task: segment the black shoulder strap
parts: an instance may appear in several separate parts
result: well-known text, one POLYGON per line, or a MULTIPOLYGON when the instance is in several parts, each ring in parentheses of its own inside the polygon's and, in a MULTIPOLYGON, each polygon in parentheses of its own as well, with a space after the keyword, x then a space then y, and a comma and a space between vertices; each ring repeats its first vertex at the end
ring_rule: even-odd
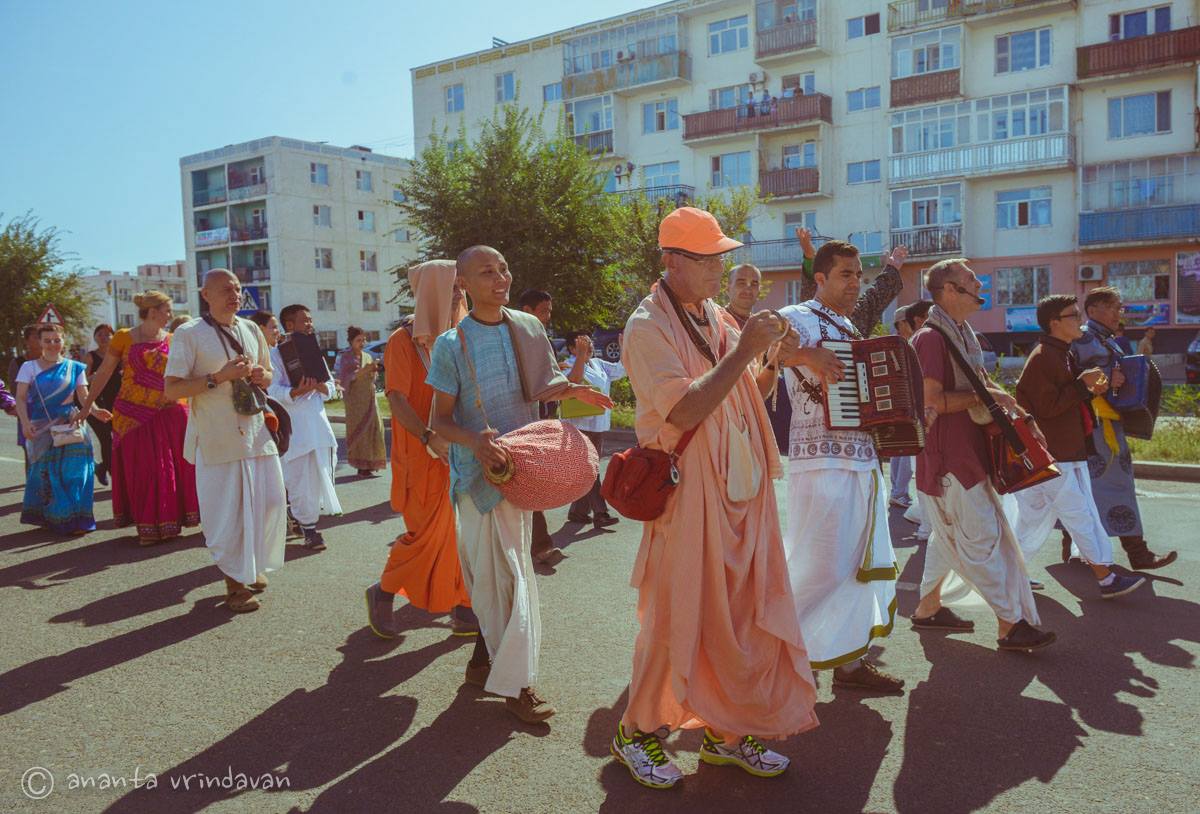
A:
POLYGON ((839 323, 821 310, 813 308, 812 311, 818 318, 835 327, 842 333, 848 333, 855 339, 861 340, 863 337, 856 327, 848 319, 849 327, 839 323))
POLYGON ((999 405, 978 375, 946 332, 931 321, 925 325, 940 334, 943 339, 951 357, 964 373, 978 396, 987 408, 993 419, 1001 430, 1017 455, 1025 454, 1026 446, 1019 436, 1006 410, 999 405))
MULTIPOLYGON (((232 347, 233 351, 238 355, 244 355, 244 350, 242 346, 235 336, 217 323, 212 317, 210 313, 203 315, 204 321, 215 329, 222 344, 226 351, 228 357, 228 347, 232 347)), ((236 315, 234 318, 236 324, 236 315)))

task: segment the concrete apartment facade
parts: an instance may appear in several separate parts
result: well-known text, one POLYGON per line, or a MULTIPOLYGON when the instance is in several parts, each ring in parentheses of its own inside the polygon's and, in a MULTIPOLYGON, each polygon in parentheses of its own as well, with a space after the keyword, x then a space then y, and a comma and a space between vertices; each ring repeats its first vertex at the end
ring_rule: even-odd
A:
POLYGON ((97 298, 85 331, 89 337, 97 324, 106 323, 117 329, 130 328, 138 324, 138 310, 133 300, 137 294, 152 290, 162 291, 171 297, 174 311, 178 314, 198 314, 198 296, 193 276, 188 274, 185 261, 180 260, 172 263, 147 264, 139 265, 135 273, 103 270, 83 276, 83 281, 97 298))
POLYGON ((391 269, 409 264, 417 255, 416 237, 399 218, 397 183, 406 176, 410 163, 405 159, 382 155, 360 147, 345 148, 279 137, 271 137, 184 157, 179 161, 188 276, 199 283, 208 269, 223 267, 234 271, 254 304, 276 312, 288 304, 303 303, 311 309, 321 345, 326 349, 345 348, 347 326, 361 326, 372 340, 383 338, 401 313, 399 305, 390 301, 396 289, 391 269))
POLYGON ((565 116, 570 133, 593 153, 609 192, 686 200, 698 191, 756 183, 767 201, 755 211, 741 259, 757 264, 771 284, 764 305, 779 307, 797 297, 800 254, 793 228, 802 223, 826 237, 852 240, 876 267, 881 250, 904 242, 912 252, 900 304, 921 296, 920 271, 939 259, 964 255, 984 281, 988 303, 971 321, 1004 352, 1027 347, 1037 338, 1032 306, 1048 292, 1084 293, 1101 284, 1115 284, 1126 296, 1129 325, 1157 324, 1159 348, 1179 352, 1200 326, 1200 70, 1200 4, 1193 0, 1156 3, 1121 0, 679 0, 542 36, 412 69, 416 148, 420 152, 433 134, 475 133, 500 103, 544 109, 548 126, 565 116))

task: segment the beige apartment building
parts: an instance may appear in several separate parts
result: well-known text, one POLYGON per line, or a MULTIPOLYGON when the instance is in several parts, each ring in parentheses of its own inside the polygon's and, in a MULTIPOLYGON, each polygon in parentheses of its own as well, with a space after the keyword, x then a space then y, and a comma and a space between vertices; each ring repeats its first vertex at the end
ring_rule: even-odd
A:
POLYGON ((246 314, 256 307, 274 311, 296 302, 310 307, 322 346, 331 349, 346 347, 346 328, 353 324, 363 328, 371 340, 382 339, 401 313, 400 304, 392 301, 396 286, 390 269, 409 264, 417 255, 416 235, 399 218, 397 183, 408 173, 408 160, 382 155, 363 147, 346 148, 279 137, 271 137, 184 157, 180 161, 182 202, 189 278, 198 282, 210 268, 227 267, 239 277, 246 295, 243 305, 246 314))
POLYGON ((1050 291, 1082 293, 1099 284, 1117 285, 1131 304, 1130 326, 1157 324, 1160 348, 1179 351, 1200 327, 1200 110, 1197 93, 1200 52, 1200 4, 1195 0, 1153 3, 1119 0, 679 0, 491 49, 457 56, 412 70, 416 148, 421 151, 433 133, 475 132, 500 104, 516 103, 564 120, 577 141, 592 151, 608 192, 687 200, 698 192, 755 184, 768 200, 755 211, 740 258, 758 264, 771 284, 765 303, 776 307, 797 299, 800 255, 793 229, 802 223, 826 238, 849 239, 865 253, 870 268, 888 246, 903 243, 911 248, 901 303, 920 297, 919 272, 940 258, 965 255, 985 282, 988 304, 973 320, 1004 352, 1029 345, 1036 335, 1032 306, 1050 291))
POLYGON ((175 313, 198 314, 198 295, 192 277, 188 274, 185 261, 180 260, 172 263, 140 264, 135 273, 104 270, 82 276, 83 281, 95 296, 96 300, 85 333, 90 336, 97 324, 106 323, 117 329, 134 327, 138 322, 138 309, 134 303, 134 296, 145 291, 158 290, 170 296, 175 313))

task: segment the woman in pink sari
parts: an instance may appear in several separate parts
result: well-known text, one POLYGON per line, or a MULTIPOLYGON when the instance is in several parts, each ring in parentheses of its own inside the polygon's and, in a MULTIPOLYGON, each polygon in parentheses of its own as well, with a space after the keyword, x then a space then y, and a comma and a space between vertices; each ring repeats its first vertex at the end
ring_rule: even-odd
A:
POLYGON ((94 379, 93 395, 101 392, 119 363, 123 369, 121 385, 113 410, 112 499, 114 522, 118 528, 136 524, 140 545, 151 545, 180 536, 183 527, 200 524, 194 466, 183 459, 183 444, 188 414, 185 403, 163 399, 164 375, 172 336, 163 329, 172 319, 171 299, 160 291, 147 291, 135 297, 141 322, 136 328, 119 330, 112 339, 107 354, 94 379))

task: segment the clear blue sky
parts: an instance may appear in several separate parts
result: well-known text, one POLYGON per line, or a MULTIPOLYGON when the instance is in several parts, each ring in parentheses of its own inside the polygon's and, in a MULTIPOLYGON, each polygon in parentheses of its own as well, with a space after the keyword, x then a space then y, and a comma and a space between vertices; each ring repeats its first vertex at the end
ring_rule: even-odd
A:
POLYGON ((270 135, 365 146, 390 155, 412 156, 413 136, 410 67, 489 47, 493 35, 511 42, 652 4, 646 0, 567 1, 539 0, 419 0, 312 2, 274 0, 133 2, 129 0, 0 0, 0 210, 6 219, 29 210, 63 232, 63 245, 82 266, 131 271, 139 264, 184 258, 178 159, 184 155, 270 135))

